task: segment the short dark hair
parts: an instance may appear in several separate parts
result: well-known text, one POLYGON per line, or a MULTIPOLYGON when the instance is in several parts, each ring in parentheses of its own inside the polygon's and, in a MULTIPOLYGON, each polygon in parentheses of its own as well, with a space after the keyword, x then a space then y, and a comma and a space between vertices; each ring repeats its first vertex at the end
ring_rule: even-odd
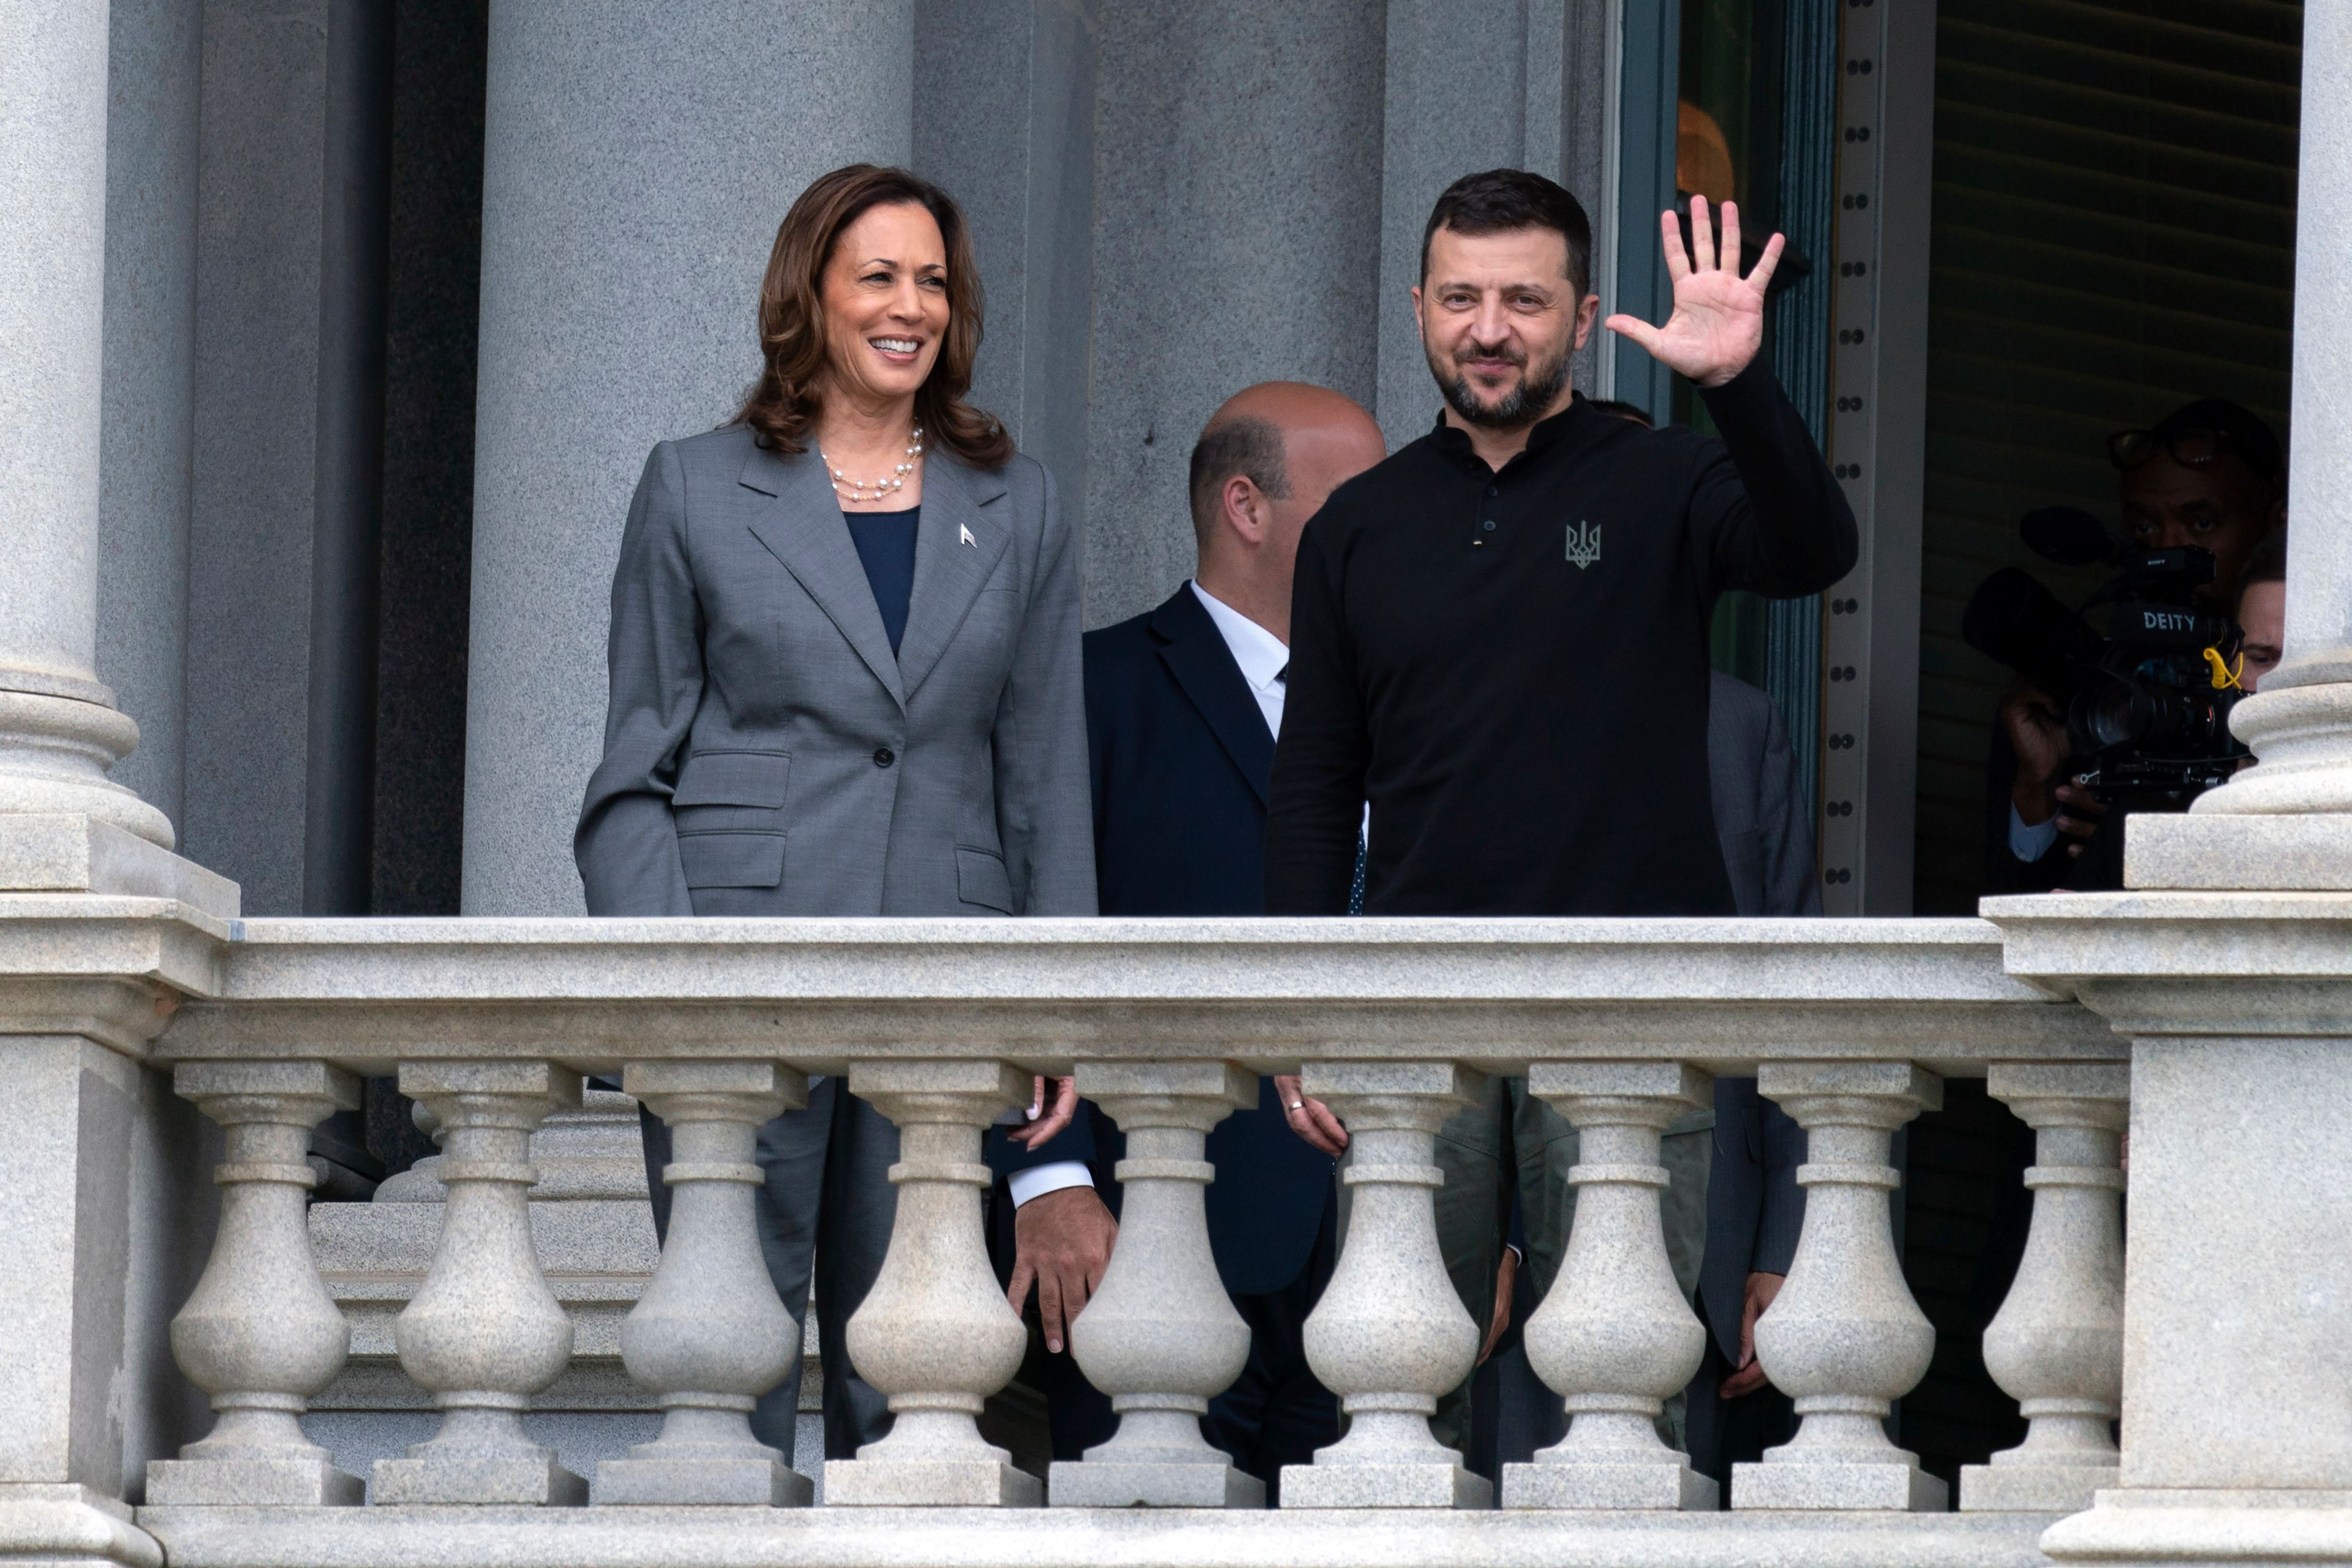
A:
POLYGON ((1592 237, 1591 220, 1577 198, 1556 182, 1529 171, 1503 168, 1466 175, 1455 181, 1439 196, 1423 231, 1420 275, 1426 280, 1432 237, 1442 227, 1467 236, 1480 236, 1533 227, 1547 228, 1561 234, 1566 243, 1569 276, 1580 299, 1591 291, 1592 237))
POLYGON ((2255 544, 2241 568, 2236 588, 2236 602, 2242 603, 2246 590, 2256 584, 2285 581, 2287 559, 2287 530, 2282 526, 2273 530, 2255 544))
POLYGON ((2286 479, 2283 446, 2269 424, 2246 407, 2223 398, 2205 398, 2185 405, 2168 415, 2150 430, 2152 441, 2165 446, 2186 433, 2210 431, 2268 489, 2273 499, 2284 493, 2286 479))
POLYGON ((1268 420, 1244 415, 1214 420, 1204 429, 1191 454, 1188 484, 1190 504, 1197 532, 1205 533, 1215 519, 1215 494, 1232 477, 1246 477, 1270 499, 1287 500, 1290 493, 1284 438, 1279 429, 1268 420))

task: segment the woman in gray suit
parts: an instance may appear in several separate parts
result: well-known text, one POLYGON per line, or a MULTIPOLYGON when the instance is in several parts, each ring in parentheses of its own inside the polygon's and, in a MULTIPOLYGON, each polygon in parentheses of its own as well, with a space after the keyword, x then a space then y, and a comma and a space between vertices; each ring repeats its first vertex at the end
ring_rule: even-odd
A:
MULTIPOLYGON (((1076 548, 1045 469, 1015 451, 1000 422, 963 402, 982 334, 980 289, 965 221, 947 194, 906 171, 856 164, 819 178, 796 201, 778 231, 758 304, 763 372, 729 426, 654 447, 628 514, 613 590, 605 752, 586 789, 574 850, 592 914, 636 916, 1092 915, 1095 906, 1076 548)), ((831 1077, 761 1133, 760 1229, 771 1276, 796 1320, 816 1274, 828 1457, 845 1458, 888 1430, 885 1399, 851 1373, 840 1332, 878 1271, 890 1228, 897 1130, 831 1077)), ((798 1360, 752 1416, 761 1440, 792 1453, 798 1360)), ((657 1212, 666 1209, 667 1130, 646 1119, 657 1212)))

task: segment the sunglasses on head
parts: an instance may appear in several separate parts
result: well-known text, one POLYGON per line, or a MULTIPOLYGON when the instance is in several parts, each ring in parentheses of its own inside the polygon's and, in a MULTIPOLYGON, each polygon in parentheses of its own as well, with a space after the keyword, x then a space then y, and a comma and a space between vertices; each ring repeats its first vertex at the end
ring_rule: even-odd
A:
POLYGON ((2213 462, 2228 451, 2237 450, 2237 443, 2227 431, 2190 426, 2160 437, 2153 429, 2132 429, 2116 433, 2107 437, 2107 450, 2112 465, 2120 470, 2136 469, 2161 452, 2185 467, 2200 468, 2213 462))

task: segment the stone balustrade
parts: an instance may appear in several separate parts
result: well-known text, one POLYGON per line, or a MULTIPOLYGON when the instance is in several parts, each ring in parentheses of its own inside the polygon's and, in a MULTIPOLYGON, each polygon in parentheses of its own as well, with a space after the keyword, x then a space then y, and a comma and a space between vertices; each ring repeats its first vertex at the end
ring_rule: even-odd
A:
POLYGON ((137 1525, 179 1564, 835 1562, 1284 1563, 1462 1561, 2039 1563, 2039 1534, 2114 1480, 2121 1362, 2117 1156, 2127 1047, 2095 1014, 2004 973, 2000 933, 1983 921, 214 921, 178 904, 86 899, 15 900, 36 942, 0 963, 13 1006, 141 996, 163 1026, 121 1029, 116 1047, 228 1130, 221 1216, 202 1279, 171 1331, 180 1366, 218 1412, 214 1430, 150 1465, 137 1525), (1198 1417, 1243 1363, 1247 1333, 1218 1287, 1205 1232, 1203 1137, 1268 1071, 1298 1070, 1354 1131, 1349 1219, 1337 1271, 1307 1330, 1309 1358, 1349 1415, 1344 1438, 1286 1475, 1280 1510, 1201 1438, 1198 1417), (1808 1215, 1792 1274, 1757 1336, 1767 1372, 1798 1399, 1801 1429, 1721 1496, 1660 1437, 1656 1415, 1698 1360, 1701 1330, 1665 1262, 1659 1136, 1726 1072, 1750 1073, 1809 1130, 1808 1215), (2025 1445, 1965 1478, 1957 1502, 1886 1436, 1884 1417, 1927 1367, 1934 1334, 1906 1288, 1890 1234, 1889 1137, 1956 1077, 1984 1077, 2041 1131, 2027 1260, 1987 1351, 2033 1426, 2025 1445), (901 1129, 898 1213, 885 1270, 849 1327, 848 1353, 898 1414, 890 1436, 824 1468, 824 1500, 744 1420, 799 1349, 761 1263, 750 1202, 754 1131, 818 1073, 840 1073, 901 1129), (1531 1363, 1566 1404, 1568 1437, 1491 1486, 1431 1435, 1430 1413, 1474 1362, 1479 1333, 1448 1281, 1433 1228, 1432 1135, 1486 1074, 1518 1074, 1583 1131, 1579 1199, 1561 1282, 1527 1329, 1531 1363), (982 1135, 1039 1072, 1069 1073, 1128 1130, 1126 1225, 1103 1289, 1072 1331, 1073 1352, 1120 1414, 1113 1440, 1038 1477, 984 1438, 974 1418, 1019 1366, 1025 1337, 992 1277, 982 1237, 982 1135), (618 1328, 620 1361, 663 1423, 656 1437, 579 1475, 525 1430, 533 1398, 567 1373, 575 1334, 533 1244, 531 1132, 594 1076, 616 1079, 674 1129, 673 1219, 659 1265, 618 1328), (429 1270, 392 1321, 399 1366, 439 1412, 432 1435, 354 1477, 303 1436, 300 1413, 342 1370, 349 1338, 305 1231, 302 1133, 366 1076, 390 1074, 424 1105, 440 1141, 441 1224, 429 1270), (177 968, 124 961, 173 944, 177 968))

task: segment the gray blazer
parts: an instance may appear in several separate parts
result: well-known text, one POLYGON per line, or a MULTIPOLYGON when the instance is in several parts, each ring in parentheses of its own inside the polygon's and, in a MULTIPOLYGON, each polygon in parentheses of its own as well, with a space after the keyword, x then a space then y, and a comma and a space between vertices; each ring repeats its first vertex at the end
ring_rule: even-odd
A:
POLYGON ((935 450, 927 460, 908 619, 896 657, 820 458, 763 451, 740 426, 656 446, 630 508, 613 590, 605 751, 587 786, 574 844, 589 910, 596 915, 1090 915, 1096 910, 1076 547, 1045 468, 1025 456, 986 472, 935 450))

